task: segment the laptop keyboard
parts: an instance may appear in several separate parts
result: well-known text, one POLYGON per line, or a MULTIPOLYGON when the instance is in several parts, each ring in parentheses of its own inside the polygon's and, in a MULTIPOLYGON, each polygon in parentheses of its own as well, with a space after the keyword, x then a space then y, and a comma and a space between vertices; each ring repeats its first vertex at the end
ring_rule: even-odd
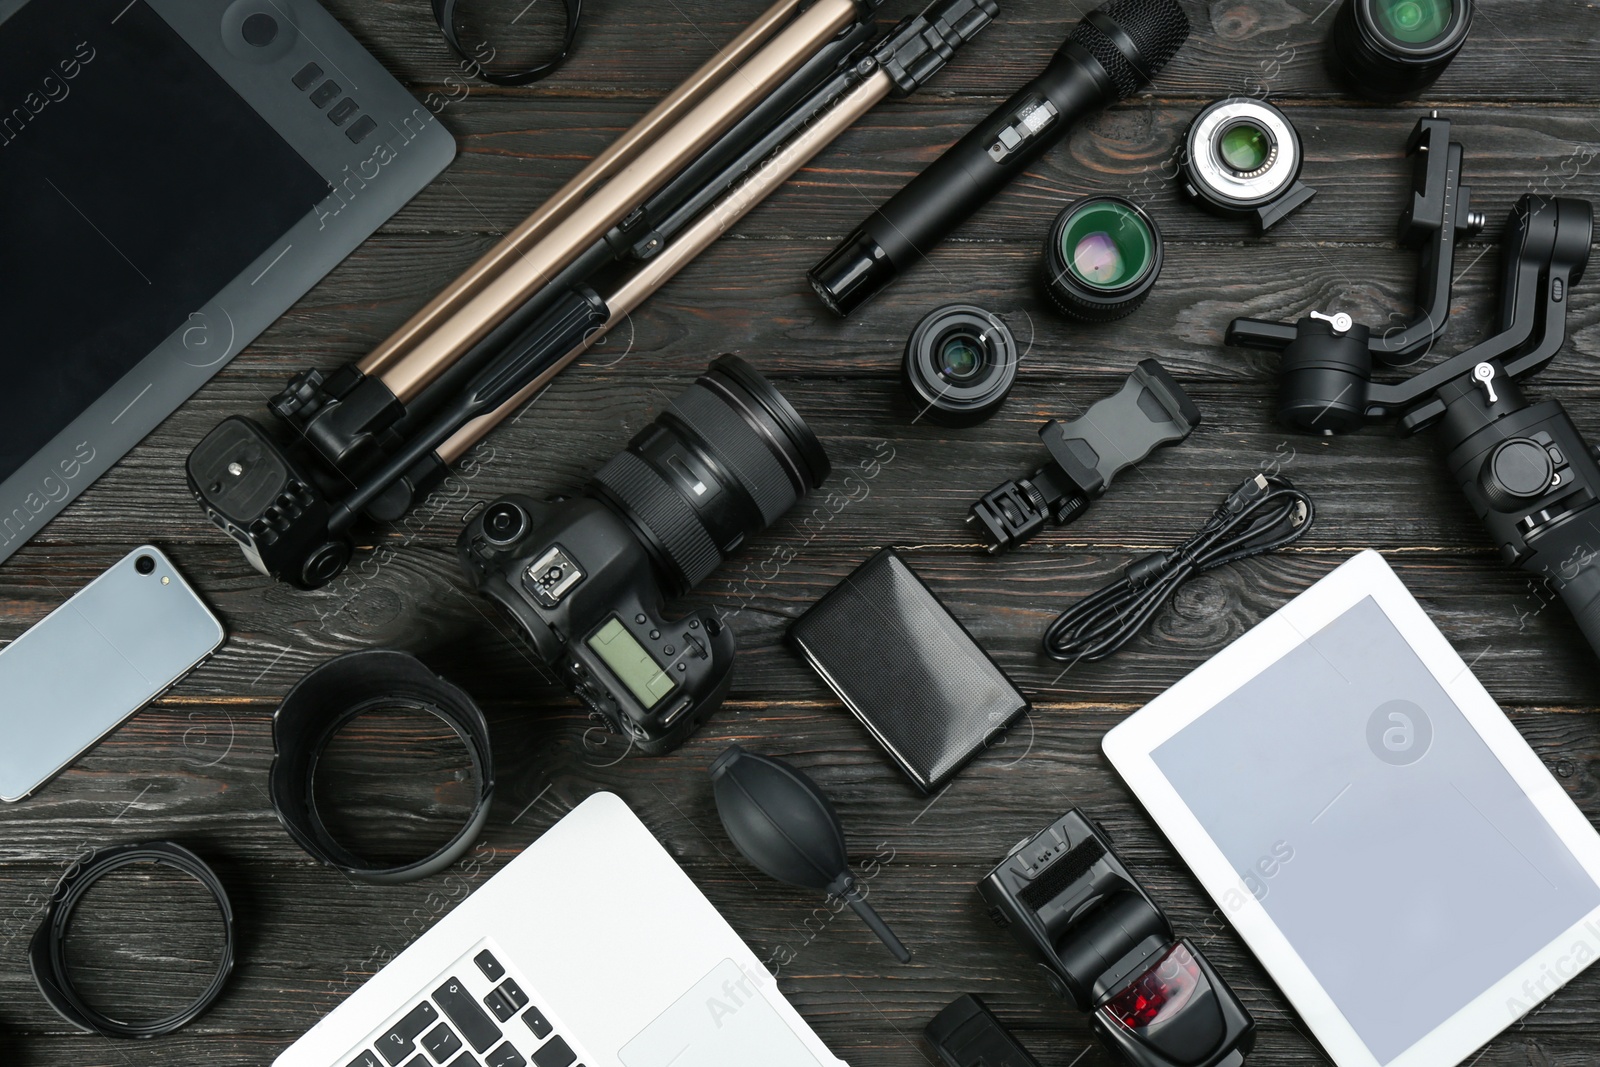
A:
POLYGON ((368 1039, 367 1046, 339 1067, 582 1067, 578 1054, 492 950, 486 948, 464 957, 398 1018, 368 1039))

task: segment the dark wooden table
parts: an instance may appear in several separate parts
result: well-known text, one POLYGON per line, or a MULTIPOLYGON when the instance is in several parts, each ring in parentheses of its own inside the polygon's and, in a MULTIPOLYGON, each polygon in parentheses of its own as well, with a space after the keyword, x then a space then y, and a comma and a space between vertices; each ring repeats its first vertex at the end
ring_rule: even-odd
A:
MULTIPOLYGON (((1450 117, 1488 233, 1461 255, 1447 352, 1487 335, 1496 309, 1498 230, 1521 192, 1600 195, 1600 21, 1582 0, 1484 0, 1468 47, 1424 101, 1396 108, 1359 104, 1335 89, 1321 65, 1331 0, 1231 0, 1191 5, 1195 34, 1154 89, 1088 122, 889 293, 846 322, 821 309, 801 276, 852 225, 1042 65, 1088 1, 1004 0, 1002 17, 923 93, 878 107, 481 447, 465 472, 403 526, 370 533, 358 565, 333 587, 308 595, 259 577, 192 505, 181 472, 189 448, 224 415, 254 414, 293 370, 358 359, 759 12, 759 2, 593 0, 576 58, 543 85, 502 91, 460 76, 421 0, 334 0, 333 12, 421 97, 428 93, 462 148, 455 165, 0 570, 0 638, 13 638, 137 543, 162 544, 225 620, 231 637, 215 657, 31 800, 0 812, 0 1040, 8 1066, 262 1065, 588 793, 610 788, 628 801, 760 956, 784 953, 780 986, 833 1049, 854 1064, 927 1064, 920 1027, 957 993, 979 991, 1049 1067, 1111 1063, 1011 940, 988 923, 971 887, 1008 846, 1075 804, 1099 816, 1180 929, 1200 941, 1261 1024, 1254 1064, 1312 1064, 1324 1059, 1289 1005, 1213 908, 1098 752, 1101 734, 1361 547, 1380 548, 1579 805, 1600 817, 1597 662, 1550 593, 1502 564, 1426 439, 1400 439, 1384 427, 1327 441, 1289 434, 1274 423, 1275 356, 1222 347, 1222 329, 1237 314, 1283 319, 1338 307, 1366 322, 1409 311, 1415 260, 1393 238, 1409 176, 1404 139, 1428 106, 1450 117), (719 353, 733 351, 771 375, 823 436, 837 471, 828 486, 718 569, 699 595, 731 612, 741 646, 732 699, 690 743, 668 758, 621 760, 458 575, 452 547, 464 513, 505 490, 572 491, 719 353), (357 885, 306 857, 280 829, 265 796, 271 710, 297 677, 335 653, 378 645, 408 648, 470 689, 491 713, 499 787, 490 826, 469 864, 401 888, 357 885), (214 1010, 182 1033, 147 1044, 73 1034, 33 990, 24 953, 43 901, 73 857, 98 844, 172 837, 212 859, 235 894, 243 945, 234 983, 214 1010), (1035 701, 1033 715, 931 802, 915 793, 780 637, 787 624, 875 549, 894 543, 1035 701), (1121 481, 1084 519, 1000 560, 982 555, 960 521, 977 494, 1040 463, 1040 420, 1077 414, 1147 356, 1159 356, 1205 410, 1205 426, 1121 481), (1064 673, 1038 649, 1044 623, 1135 557, 1183 538, 1247 473, 1276 465, 1317 498, 1318 527, 1294 549, 1195 580, 1116 658, 1064 673), (852 916, 836 919, 816 896, 768 882, 735 855, 718 824, 704 769, 730 741, 793 759, 835 799, 858 859, 886 855, 871 895, 918 954, 899 967, 852 916), (1169 175, 1186 120, 1213 97, 1269 93, 1301 129, 1317 200, 1263 240, 1182 203, 1169 175), (1167 235, 1166 271, 1146 307, 1125 322, 1096 328, 1064 323, 1039 296, 1034 280, 1043 228, 1068 199, 1104 191, 1145 202, 1167 235), (917 423, 897 381, 908 330, 934 304, 967 297, 1011 318, 1027 348, 1018 388, 997 418, 958 433, 917 423), (762 566, 784 545, 793 562, 762 566)), ((134 978, 145 1006, 170 1005, 192 989, 214 933, 182 922, 202 900, 192 888, 120 885, 82 933, 88 983, 103 991, 134 978)), ((352 818, 397 845, 437 831, 460 813, 463 790, 447 752, 419 724, 373 724, 348 756, 366 800, 352 818)), ((1585 974, 1484 1050, 1478 1067, 1595 1064, 1600 969, 1585 974)), ((1570 343, 1531 391, 1563 400, 1581 427, 1600 441, 1600 285, 1573 291, 1570 343)))

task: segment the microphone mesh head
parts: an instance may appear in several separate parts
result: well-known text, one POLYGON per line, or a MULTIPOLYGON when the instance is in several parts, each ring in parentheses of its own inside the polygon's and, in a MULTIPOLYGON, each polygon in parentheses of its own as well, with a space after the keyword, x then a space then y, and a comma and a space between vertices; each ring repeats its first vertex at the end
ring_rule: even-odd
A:
POLYGON ((1131 60, 1117 44, 1098 27, 1086 20, 1078 23, 1069 36, 1093 55, 1111 76, 1119 98, 1126 98, 1146 84, 1166 66, 1186 40, 1190 31, 1190 24, 1178 0, 1111 0, 1097 10, 1115 22, 1131 39, 1138 51, 1138 56, 1131 60))

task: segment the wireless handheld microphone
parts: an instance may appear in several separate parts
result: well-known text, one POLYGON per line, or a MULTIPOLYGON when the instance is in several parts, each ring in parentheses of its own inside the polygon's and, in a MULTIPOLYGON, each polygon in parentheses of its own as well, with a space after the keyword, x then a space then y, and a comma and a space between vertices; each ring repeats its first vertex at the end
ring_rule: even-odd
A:
POLYGON ((1066 135, 1074 121, 1125 98, 1153 81, 1187 39, 1190 24, 1177 0, 1114 0, 1086 14, 1043 72, 968 133, 874 213, 809 273, 810 282, 826 305, 841 315, 848 315, 929 250, 1066 135))

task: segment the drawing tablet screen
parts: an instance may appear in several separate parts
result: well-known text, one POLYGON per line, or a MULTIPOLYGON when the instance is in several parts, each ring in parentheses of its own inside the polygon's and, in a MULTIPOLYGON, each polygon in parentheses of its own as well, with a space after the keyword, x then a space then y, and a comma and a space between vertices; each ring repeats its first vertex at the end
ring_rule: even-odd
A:
POLYGON ((1600 905, 1600 889, 1450 699, 1378 604, 1369 596, 1151 752, 1153 760, 1379 1062, 1387 1064, 1600 905))
POLYGON ((136 0, 34 0, 0 23, 0 265, 0 481, 8 477, 307 214, 330 190, 324 179, 147 5, 136 0))

